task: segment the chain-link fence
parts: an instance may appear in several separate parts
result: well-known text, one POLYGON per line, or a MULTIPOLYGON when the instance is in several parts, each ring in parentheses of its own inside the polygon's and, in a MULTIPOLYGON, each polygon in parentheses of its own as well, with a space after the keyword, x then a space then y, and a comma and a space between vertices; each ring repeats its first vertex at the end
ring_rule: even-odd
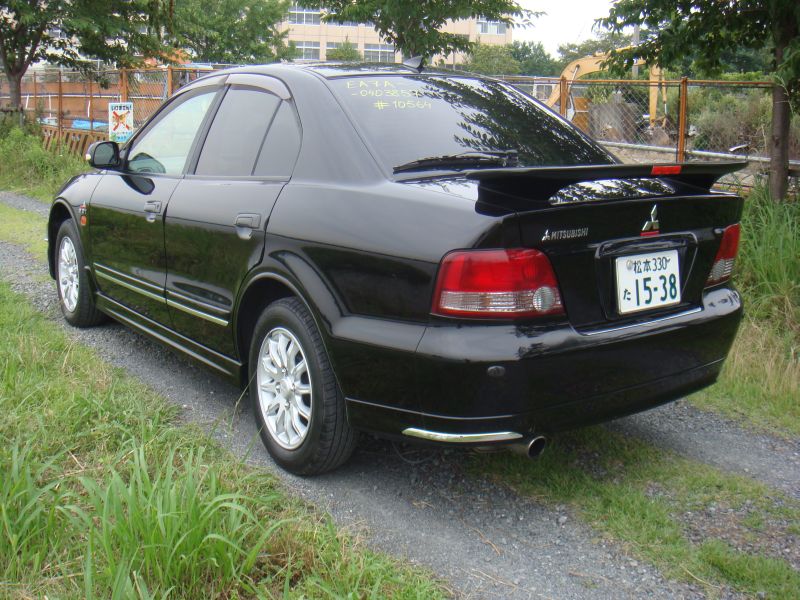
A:
MULTIPOLYGON (((554 109, 625 162, 667 162, 689 160, 724 160, 748 158, 751 166, 728 181, 751 185, 755 175, 767 169, 771 113, 771 84, 767 82, 669 80, 665 81, 592 79, 571 82, 554 78, 508 77, 508 81, 554 109)), ((108 103, 133 102, 133 128, 139 128, 173 92, 195 79, 212 71, 210 67, 165 67, 137 70, 111 70, 88 73, 55 69, 32 71, 24 77, 21 88, 23 107, 46 128, 62 130, 91 132, 93 137, 107 135, 114 117, 108 103)), ((800 171, 800 118, 794 116, 789 140, 791 167, 800 171)), ((9 85, 3 80, 0 84, 0 104, 8 103, 9 85)))
MULTIPOLYGON (((769 162, 767 146, 771 127, 771 82, 668 80, 664 81, 596 80, 569 81, 555 78, 508 77, 508 81, 551 107, 604 146, 624 162, 655 162, 746 159, 750 161, 747 169, 728 178, 728 183, 750 186, 758 174, 766 172, 769 162)), ((789 135, 790 166, 796 173, 800 168, 800 116, 793 119, 789 135)))
MULTIPOLYGON (((109 70, 90 72, 49 69, 32 70, 24 76, 21 83, 22 105, 26 113, 42 125, 67 129, 108 132, 110 118, 109 103, 132 102, 134 127, 140 127, 172 93, 184 85, 211 71, 207 68, 162 67, 154 69, 128 70, 109 70)), ((6 80, 0 80, 0 104, 8 104, 10 99, 10 89, 6 80)))

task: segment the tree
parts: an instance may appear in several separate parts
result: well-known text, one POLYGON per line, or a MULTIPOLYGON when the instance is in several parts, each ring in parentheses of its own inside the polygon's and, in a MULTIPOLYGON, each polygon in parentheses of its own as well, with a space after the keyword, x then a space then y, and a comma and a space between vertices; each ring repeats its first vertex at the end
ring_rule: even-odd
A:
POLYGON ((259 63, 272 62, 281 58, 289 58, 293 53, 285 42, 287 31, 281 31, 281 23, 285 21, 289 7, 289 0, 225 0, 215 3, 212 10, 206 0, 181 0, 175 4, 174 26, 174 41, 177 46, 188 50, 196 61, 223 64, 259 63))
POLYGON ((790 102, 800 100, 800 3, 795 0, 742 0, 738 2, 720 2, 716 0, 695 0, 677 3, 672 0, 619 0, 611 9, 608 17, 600 20, 600 24, 613 32, 620 32, 632 24, 645 24, 655 34, 635 50, 614 53, 610 62, 620 66, 636 55, 665 67, 679 61, 687 52, 693 53, 698 67, 710 71, 720 68, 726 52, 739 48, 759 50, 767 48, 771 51, 773 76, 771 133, 769 141, 770 167, 769 188, 773 200, 782 200, 788 191, 788 147, 791 112, 790 102))
POLYGON ((598 31, 594 37, 577 43, 566 43, 558 46, 559 62, 559 72, 568 64, 574 60, 599 53, 607 53, 619 48, 627 47, 632 45, 632 35, 619 32, 598 31))
POLYGON ((340 46, 327 51, 327 59, 332 61, 351 62, 357 62, 362 60, 363 58, 356 45, 346 39, 340 46))
POLYGON ((540 42, 526 42, 514 41, 510 48, 511 54, 514 59, 520 63, 520 73, 527 75, 553 76, 559 74, 561 70, 556 60, 548 53, 540 42))
POLYGON ((326 13, 324 20, 330 22, 352 21, 362 23, 371 23, 386 41, 392 44, 406 56, 423 56, 429 58, 435 54, 446 55, 455 52, 469 52, 475 44, 465 36, 440 31, 448 21, 480 17, 510 25, 518 18, 524 26, 535 13, 522 9, 515 0, 449 0, 445 2, 438 0, 360 0, 356 2, 349 0, 305 0, 305 5, 321 8, 326 13))
POLYGON ((464 69, 477 73, 492 75, 511 75, 520 73, 520 63, 513 57, 511 49, 509 45, 502 46, 496 45, 476 44, 469 59, 464 65, 464 69))
POLYGON ((0 8, 0 64, 10 84, 10 104, 16 108, 21 108, 21 80, 30 65, 41 60, 66 66, 85 67, 87 57, 114 62, 122 66, 134 64, 142 57, 158 56, 164 49, 159 34, 170 27, 172 0, 9 0, 0 8))

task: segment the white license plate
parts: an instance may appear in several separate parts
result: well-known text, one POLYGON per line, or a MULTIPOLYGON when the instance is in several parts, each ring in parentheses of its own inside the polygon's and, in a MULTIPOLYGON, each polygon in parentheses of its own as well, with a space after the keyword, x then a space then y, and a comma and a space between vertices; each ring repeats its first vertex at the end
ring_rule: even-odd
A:
POLYGON ((677 304, 681 301, 679 261, 677 249, 616 258, 615 264, 617 288, 617 303, 619 315, 677 304))

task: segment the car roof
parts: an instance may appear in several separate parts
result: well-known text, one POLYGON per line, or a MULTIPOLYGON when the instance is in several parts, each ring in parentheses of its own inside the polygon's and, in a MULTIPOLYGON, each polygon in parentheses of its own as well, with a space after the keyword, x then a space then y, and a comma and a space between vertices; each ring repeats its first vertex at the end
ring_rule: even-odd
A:
POLYGON ((466 75, 478 77, 481 76, 470 73, 425 67, 421 70, 398 63, 347 63, 325 62, 305 62, 301 63, 280 63, 235 67, 218 71, 204 77, 208 77, 234 73, 246 73, 278 76, 282 74, 305 72, 327 79, 342 77, 362 76, 411 75, 455 75, 462 76, 466 75))

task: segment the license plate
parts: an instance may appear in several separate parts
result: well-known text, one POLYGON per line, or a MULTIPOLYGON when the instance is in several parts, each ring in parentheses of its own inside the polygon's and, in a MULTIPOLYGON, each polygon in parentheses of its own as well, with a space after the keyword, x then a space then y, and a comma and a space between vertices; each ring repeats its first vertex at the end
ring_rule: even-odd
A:
POLYGON ((681 302, 679 261, 677 249, 616 258, 617 303, 619 315, 677 304, 681 302))

